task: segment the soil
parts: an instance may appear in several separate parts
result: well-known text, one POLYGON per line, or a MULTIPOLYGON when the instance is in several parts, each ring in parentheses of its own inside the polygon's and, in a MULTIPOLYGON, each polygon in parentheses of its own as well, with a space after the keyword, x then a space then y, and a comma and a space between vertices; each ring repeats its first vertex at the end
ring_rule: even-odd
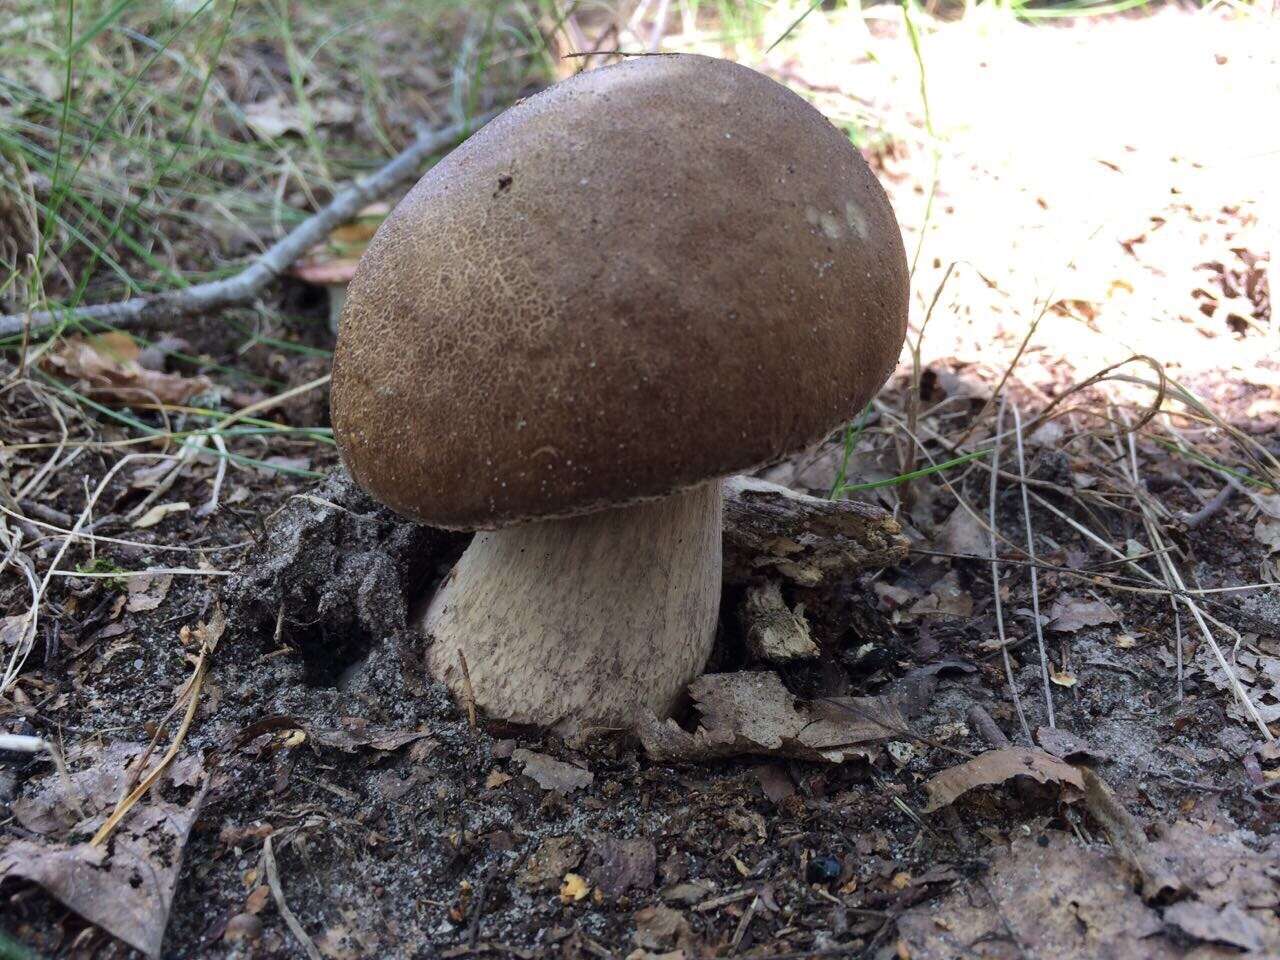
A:
MULTIPOLYGON (((219 633, 193 719, 170 771, 143 802, 194 811, 190 839, 155 856, 177 871, 163 957, 417 957, 798 956, 937 957, 1211 957, 1280 955, 1280 830, 1275 741, 1280 715, 1280 593, 1251 586, 1276 579, 1273 491, 1252 487, 1208 509, 1226 481, 1203 460, 1255 467, 1232 432, 1169 417, 1201 458, 1173 455, 1171 434, 1148 429, 1134 443, 1142 479, 1131 485, 1107 418, 1138 418, 1152 391, 1123 380, 1068 394, 1072 413, 1027 432, 1029 488, 1076 524, 1036 504, 1037 580, 1024 558, 1023 486, 1004 481, 996 501, 1003 562, 999 590, 1016 703, 1004 667, 985 533, 965 508, 986 516, 988 474, 971 466, 858 495, 895 511, 913 542, 908 563, 812 588, 784 585, 783 599, 806 618, 821 655, 785 665, 754 662, 742 635, 740 588, 726 590, 712 671, 775 670, 798 703, 883 695, 902 705, 907 724, 842 764, 757 755, 686 764, 653 762, 635 737, 611 736, 574 744, 469 715, 429 678, 407 614, 464 549, 467 537, 407 525, 351 485, 329 447, 272 437, 245 451, 325 474, 319 481, 248 467, 231 472, 218 510, 200 516, 216 467, 198 462, 160 499, 192 506, 139 530, 118 519, 93 548, 75 547, 46 598, 35 645, 2 727, 60 743, 76 791, 45 755, 0 754, 0 842, 83 843, 119 799, 121 779, 79 775, 122 765, 118 746, 172 741, 204 640, 219 633), (1183 889, 1150 894, 1124 843, 1069 783, 1018 778, 984 784, 931 812, 930 778, 1000 747, 1000 737, 1095 770, 1138 824, 1137 844, 1179 876, 1183 889), (1109 578, 1124 568, 1080 526, 1156 572, 1139 504, 1153 504, 1188 587, 1250 589, 1197 596, 1234 671, 1262 715, 1268 735, 1245 713, 1195 619, 1149 583, 1109 578), (125 580, 110 574, 173 566, 205 571, 125 580), (1045 659, 1039 653, 1032 602, 1044 613, 1045 659)), ((1036 312, 1049 312, 1005 392, 1027 420, 1108 363, 1142 352, 1201 395, 1221 421, 1274 454, 1280 387, 1262 236, 1252 192, 1223 181, 1187 197, 1167 155, 1148 169, 1154 205, 1108 222, 1103 267, 1076 264, 1051 296, 1017 274, 1046 248, 1035 209, 1069 209, 1094 188, 1058 166, 1009 191, 1030 206, 985 212, 993 170, 958 151, 937 183, 940 207, 917 278, 923 310, 954 259, 971 258, 946 284, 925 342, 916 425, 946 460, 945 441, 994 433, 994 391, 1036 312), (1010 238, 1004 253, 969 249, 976 217, 998 215, 1010 238), (1168 231, 1183 238, 1156 257, 1139 256, 1168 231)), ((138 953, 32 882, 0 880, 3 929, 46 956, 127 957, 138 953)), ((913 374, 907 363, 892 380, 842 471, 851 483, 901 473, 913 374)), ((913 242, 933 180, 917 117, 908 134, 874 151, 913 242)), ((1127 50, 1142 22, 1019 34, 1022 54, 1066 65, 1084 42, 1127 50)), ((820 92, 833 84, 846 95, 871 68, 861 60, 833 79, 836 60, 805 54, 817 36, 803 31, 773 68, 820 92)), ((842 473, 841 436, 765 473, 766 477, 824 496, 842 473)), ((115 455, 89 444, 40 501, 73 520, 85 506, 84 477, 102 478, 115 455)), ((57 422, 34 387, 4 393, 6 444, 57 438, 57 422)), ((866 101, 907 96, 916 80, 891 23, 866 101)), ((123 470, 105 490, 98 513, 121 518, 147 495, 149 479, 123 470)), ((206 356, 236 362, 216 320, 184 332, 206 356)), ((297 385, 317 376, 317 361, 270 355, 271 376, 297 385)), ((1241 28, 1203 20, 1233 64, 1253 55, 1241 28)), ((323 303, 311 305, 309 322, 283 332, 301 344, 324 345, 323 303)), ((969 40, 934 40, 941 87, 969 40)), ((30 605, 26 578, 7 577, 0 598, 11 615, 30 605)), ((963 143, 994 144, 1009 122, 992 111, 963 143)), ((289 423, 322 423, 324 397, 278 412, 289 423)), ((43 571, 62 542, 53 535, 28 550, 43 571)), ((1065 139, 1085 129, 1061 115, 1056 129, 1065 139)), ((1094 136, 1123 151, 1101 120, 1094 136)), ((1096 144, 1076 144, 1062 154, 1088 157, 1096 144)), ((1150 87, 1171 68, 1146 64, 1150 87)), ((1188 41, 1172 16, 1155 24, 1188 41)))

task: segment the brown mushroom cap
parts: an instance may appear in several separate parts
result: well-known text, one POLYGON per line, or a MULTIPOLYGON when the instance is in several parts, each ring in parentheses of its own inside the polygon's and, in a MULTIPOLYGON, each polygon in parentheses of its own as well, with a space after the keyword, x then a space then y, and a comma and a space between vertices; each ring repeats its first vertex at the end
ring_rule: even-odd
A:
POLYGON ((350 285, 334 360, 331 420, 344 461, 359 484, 400 513, 439 527, 478 529, 577 514, 652 498, 784 457, 821 438, 864 407, 890 373, 904 341, 909 277, 900 232, 883 190, 844 134, 801 98, 751 69, 700 55, 639 57, 576 76, 516 105, 475 134, 426 174, 378 230, 350 285))

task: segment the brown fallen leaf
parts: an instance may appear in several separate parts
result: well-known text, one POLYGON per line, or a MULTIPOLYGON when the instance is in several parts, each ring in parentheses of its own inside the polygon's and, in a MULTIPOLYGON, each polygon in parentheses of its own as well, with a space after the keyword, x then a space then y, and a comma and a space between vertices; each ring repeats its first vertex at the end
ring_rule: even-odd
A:
POLYGON ((126 583, 127 597, 127 609, 131 612, 141 612, 153 610, 163 602, 167 595, 173 580, 173 574, 158 573, 130 578, 126 583))
POLYGON ((1085 600, 1073 597, 1058 597, 1048 612, 1049 622, 1048 629, 1058 632, 1075 632, 1085 628, 1103 624, 1119 622, 1120 618, 1119 614, 1104 602, 1095 600, 1085 600))
POLYGON ((0 877, 22 878, 37 884, 73 911, 152 958, 159 956, 187 840, 206 792, 201 789, 186 807, 154 799, 136 808, 114 834, 109 849, 82 843, 71 844, 13 839, 0 854, 0 877))
POLYGON ((1054 756, 1064 760, 1077 760, 1086 759, 1094 762, 1107 759, 1108 755, 1103 751, 1092 748, 1086 741, 1071 732, 1055 727, 1039 726, 1035 732, 1035 737, 1040 746, 1054 756))
POLYGON ((1164 921, 1175 926, 1194 939, 1214 943, 1222 943, 1247 951, 1262 951, 1269 932, 1262 922, 1236 904, 1227 904, 1219 908, 1200 901, 1187 900, 1169 906, 1164 913, 1164 921))
POLYGON ((1078 769, 1041 750, 1019 747, 1009 747, 986 752, 969 761, 943 771, 930 779, 926 784, 929 801, 923 811, 932 812, 948 805, 967 792, 977 787, 1001 784, 1017 776, 1027 776, 1041 783, 1056 783, 1068 790, 1074 790, 1078 796, 1084 792, 1084 784, 1078 769))
POLYGON ((574 765, 557 760, 547 755, 530 751, 522 748, 513 752, 512 759, 522 764, 524 774, 532 779, 544 790, 555 790, 565 794, 590 786, 594 780, 593 774, 574 765))
POLYGON ((343 718, 343 728, 329 729, 305 727, 305 732, 314 743, 351 753, 367 748, 391 752, 408 744, 428 738, 429 734, 425 731, 406 730, 382 726, 374 726, 359 718, 343 718))
POLYGON ((839 763, 855 757, 870 758, 874 745, 899 736, 906 725, 899 706, 887 697, 831 698, 800 705, 774 672, 740 672, 702 675, 688 689, 701 715, 701 725, 695 733, 688 733, 672 720, 660 720, 652 714, 642 717, 636 731, 651 758, 667 761, 690 761, 742 755, 773 755, 839 763))
POLYGON ((11 811, 14 817, 26 830, 48 836, 61 836, 86 820, 94 818, 113 807, 119 798, 128 778, 127 766, 145 749, 142 744, 109 744, 93 758, 92 764, 65 777, 53 772, 40 780, 29 782, 22 795, 13 801, 11 811))
POLYGON ((55 349, 44 355, 40 363, 48 372, 75 385, 80 392, 104 403, 122 405, 145 403, 185 404, 194 396, 214 390, 214 383, 205 376, 189 377, 150 370, 139 364, 136 351, 132 356, 116 341, 92 340, 74 336, 64 339, 55 349))
POLYGON ((647 889, 653 886, 656 876, 657 852, 653 842, 644 838, 630 839, 608 838, 595 845, 590 853, 588 875, 591 882, 607 896, 616 898, 632 888, 647 889))
POLYGON ((954 960, 961 957, 989 960, 1023 960, 1028 957, 1067 960, 1178 960, 1186 952, 1164 935, 1165 928, 1158 913, 1141 902, 1119 863, 1102 851, 1075 843, 1070 836, 1053 831, 1041 836, 1014 840, 1010 847, 995 850, 983 885, 963 882, 941 898, 908 910, 898 921, 898 955, 916 960, 954 960))
POLYGON ((561 877, 578 866, 583 856, 583 843, 574 835, 545 838, 537 850, 526 860, 518 875, 518 881, 524 886, 531 889, 554 888, 560 881, 561 877))
POLYGON ((682 946, 691 938, 691 927, 681 911, 662 905, 654 905, 643 908, 635 914, 635 931, 633 938, 638 947, 653 950, 660 950, 672 948, 678 944, 682 946))

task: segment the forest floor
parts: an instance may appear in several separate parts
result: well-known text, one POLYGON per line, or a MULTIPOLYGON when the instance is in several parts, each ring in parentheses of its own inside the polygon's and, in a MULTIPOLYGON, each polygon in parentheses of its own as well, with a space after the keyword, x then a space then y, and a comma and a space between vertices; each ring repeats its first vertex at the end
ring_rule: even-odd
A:
MULTIPOLYGON (((830 763, 784 741, 711 762, 656 761, 630 736, 573 744, 469 717, 425 676, 406 610, 456 558, 466 539, 405 525, 350 486, 328 438, 325 377, 331 345, 323 298, 294 279, 272 288, 263 302, 148 334, 74 333, 9 351, 0 403, 3 533, 0 733, 43 737, 57 754, 0 752, 0 934, 0 957, 462 957, 614 957, 1171 958, 1280 956, 1280 373, 1280 328, 1269 299, 1280 232, 1274 121, 1280 114, 1280 27, 1260 14, 1178 10, 1032 26, 981 8, 957 23, 916 17, 920 56, 898 8, 816 10, 772 50, 673 13, 662 47, 737 56, 791 85, 849 131, 890 191, 914 266, 910 347, 886 389, 858 424, 763 476, 809 493, 858 496, 894 512, 914 551, 902 566, 783 594, 806 619, 821 654, 785 665, 754 662, 742 639, 741 591, 727 590, 702 712, 736 682, 781 683, 789 710, 853 701, 893 719, 830 763), (161 771, 100 847, 90 839, 151 770, 161 771), (252 416, 212 432, 207 426, 253 404, 252 416)), ((363 76, 341 76, 324 92, 328 121, 298 120, 293 50, 282 41, 235 36, 217 73, 219 94, 257 122, 226 134, 223 157, 199 175, 267 198, 254 215, 205 195, 166 251, 121 250, 121 269, 160 286, 167 270, 214 275, 290 225, 280 210, 314 205, 307 178, 352 175, 413 134, 410 113, 449 114, 450 44, 476 46, 469 19, 457 14, 415 55, 404 31, 384 21, 349 32, 392 52, 376 97, 363 76), (258 166, 263 142, 286 158, 276 208, 258 166), (386 122, 383 130, 338 108, 361 96, 386 122)), ((481 101, 509 102, 533 77, 492 50, 481 101)), ((43 203, 50 184, 30 169, 0 199, 0 216, 25 224, 22 188, 43 203)), ((40 281, 52 297, 84 266, 71 252, 40 281)), ((642 19, 604 42, 636 45, 654 26, 642 19)), ((597 37, 610 19, 584 13, 572 30, 597 37)), ((795 18, 781 9, 757 31, 775 37, 795 18)), ((91 270, 90 298, 115 289, 91 270)), ((51 83, 32 60, 24 84, 51 83)))

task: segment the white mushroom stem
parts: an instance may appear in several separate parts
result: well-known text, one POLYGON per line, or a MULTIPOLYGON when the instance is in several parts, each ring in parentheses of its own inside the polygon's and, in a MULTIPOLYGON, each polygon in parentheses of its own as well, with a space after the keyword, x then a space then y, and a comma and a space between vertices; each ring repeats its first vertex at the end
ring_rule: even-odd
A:
POLYGON ((544 522, 478 534, 433 597, 417 624, 433 640, 427 656, 431 670, 464 702, 470 699, 489 715, 518 723, 558 727, 563 731, 594 727, 629 728, 645 710, 668 716, 689 683, 702 672, 714 641, 721 586, 722 487, 717 480, 663 499, 570 519, 544 522))

